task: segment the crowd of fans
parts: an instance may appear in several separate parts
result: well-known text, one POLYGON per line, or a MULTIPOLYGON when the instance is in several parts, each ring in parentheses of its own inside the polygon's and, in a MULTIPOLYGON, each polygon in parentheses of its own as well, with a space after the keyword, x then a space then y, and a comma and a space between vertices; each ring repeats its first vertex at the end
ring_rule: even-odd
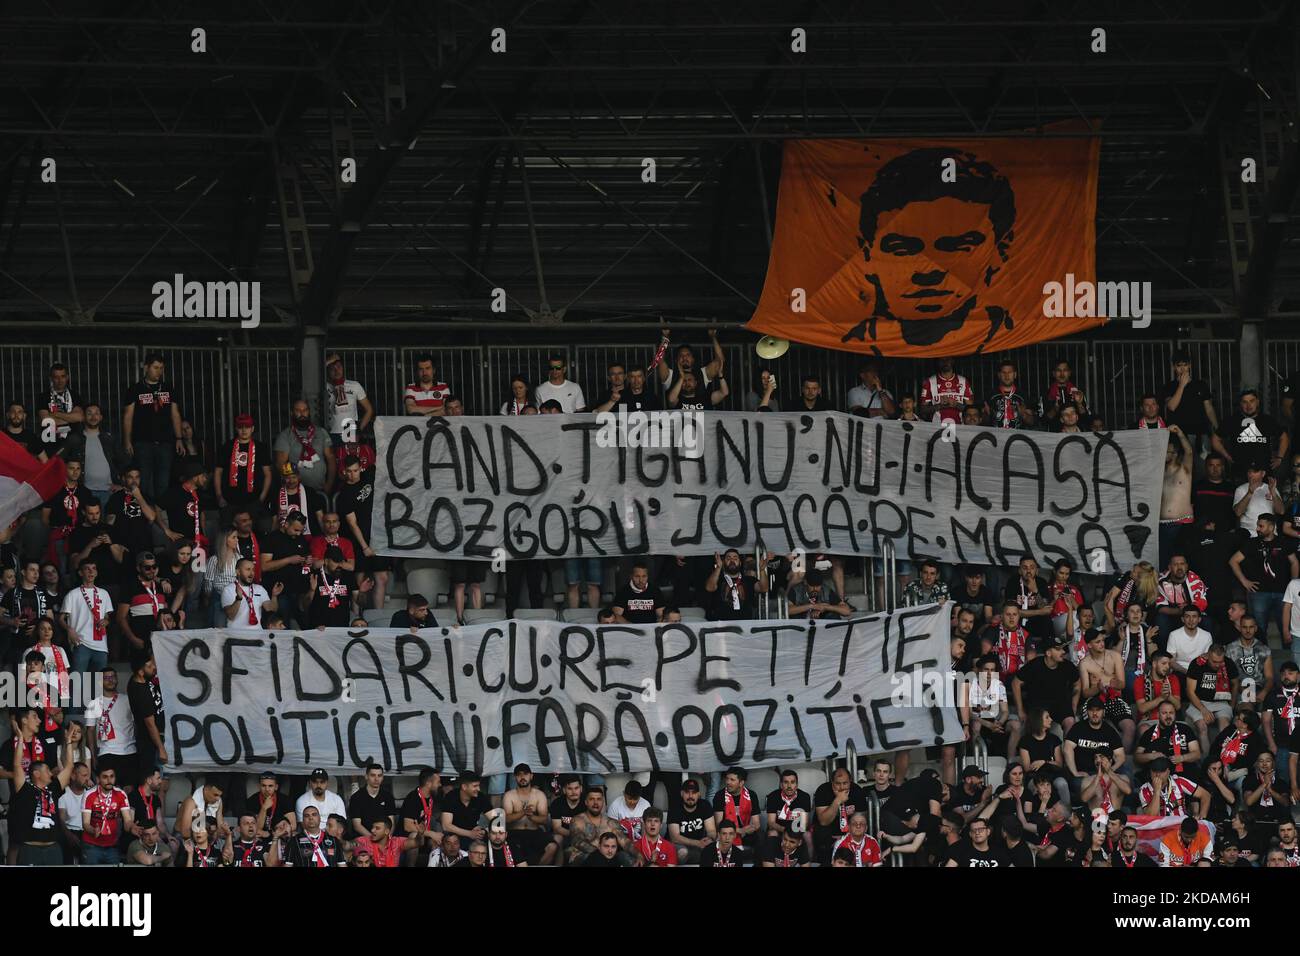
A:
MULTIPOLYGON (((994 393, 979 397, 952 359, 941 359, 911 394, 891 394, 876 362, 865 362, 843 408, 854 415, 1068 433, 1122 427, 1169 430, 1156 562, 1142 561, 1110 581, 1060 560, 1048 569, 1027 554, 1014 569, 901 562, 896 581, 875 575, 876 595, 849 594, 854 567, 837 555, 657 555, 616 560, 612 598, 604 599, 605 564, 589 559, 563 561, 564 603, 604 622, 657 623, 696 606, 711 620, 749 620, 775 593, 791 618, 836 619, 877 604, 888 587, 907 605, 952 602, 951 670, 970 675, 957 702, 968 743, 880 758, 859 781, 843 766, 809 795, 790 768, 770 794, 750 792, 744 767, 697 779, 662 773, 610 795, 600 777, 540 774, 521 764, 509 780, 425 770, 399 805, 381 768, 372 766, 346 802, 323 768, 304 779, 264 772, 253 793, 244 774, 209 775, 168 822, 165 716, 149 639, 156 630, 214 627, 249 630, 365 625, 364 611, 392 610, 391 627, 436 627, 437 596, 387 597, 403 570, 371 547, 374 406, 336 354, 329 355, 320 421, 306 398, 293 402, 289 427, 271 436, 246 412, 234 418, 234 434, 209 446, 185 419, 161 358, 147 355, 139 383, 104 406, 82 395, 59 364, 32 405, 9 403, 4 433, 41 459, 60 454, 67 462, 66 488, 0 533, 0 663, 44 687, 66 688, 73 674, 101 677, 101 695, 80 707, 47 693, 42 706, 11 709, 12 732, 0 753, 0 779, 8 780, 8 862, 208 866, 822 865, 1059 866, 1300 866, 1293 806, 1300 802, 1300 672, 1288 652, 1299 630, 1300 455, 1291 455, 1296 381, 1288 378, 1277 418, 1247 389, 1220 419, 1214 392, 1179 353, 1160 392, 1136 397, 1133 422, 1107 424, 1093 413, 1067 362, 1057 362, 1042 397, 1023 394, 1014 362, 1000 363, 994 393), (1151 854, 1138 851, 1136 816, 1184 819, 1151 854), (969 760, 977 740, 1007 764, 999 782, 969 760), (909 776, 912 761, 937 764, 909 776)), ((513 415, 670 410, 824 411, 830 407, 815 375, 778 397, 779 362, 733 388, 716 337, 709 362, 664 338, 650 369, 610 362, 606 383, 591 402, 557 356, 540 384, 516 375, 496 414, 513 415)), ((473 414, 424 355, 402 397, 407 415, 473 414)), ((547 562, 515 561, 506 571, 504 609, 552 607, 547 562)), ((485 563, 451 560, 448 617, 484 605, 485 563)))

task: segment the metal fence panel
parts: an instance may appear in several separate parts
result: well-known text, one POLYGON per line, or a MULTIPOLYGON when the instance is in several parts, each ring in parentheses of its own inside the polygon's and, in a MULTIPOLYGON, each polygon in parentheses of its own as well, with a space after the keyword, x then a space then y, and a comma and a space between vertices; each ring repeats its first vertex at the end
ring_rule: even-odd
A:
MULTIPOLYGON (((38 392, 46 386, 49 366, 52 362, 52 349, 47 346, 0 345, 0 399, 6 406, 13 401, 21 402, 27 410, 29 428, 35 428, 35 418, 32 404, 38 392)), ((75 393, 84 392, 81 383, 74 380, 71 385, 75 393)), ((86 400, 98 400, 97 396, 86 395, 86 400)))
POLYGON ((487 375, 487 393, 484 400, 486 413, 496 413, 510 394, 510 379, 517 374, 523 374, 533 388, 546 380, 548 375, 548 359, 553 354, 565 355, 571 366, 566 374, 584 389, 584 397, 591 398, 587 394, 588 383, 573 378, 573 352, 569 347, 559 344, 540 346, 493 346, 488 348, 486 353, 487 375))
POLYGON ((1281 391, 1283 382, 1290 373, 1300 367, 1300 340, 1280 340, 1269 340, 1266 344, 1266 357, 1265 382, 1267 407, 1275 411, 1280 407, 1281 391))
POLYGON ((258 424, 257 435, 268 442, 289 424, 292 401, 301 396, 302 388, 299 350, 290 348, 258 349, 239 347, 229 349, 229 387, 226 421, 232 422, 236 414, 246 411, 253 415, 258 424))
POLYGON ((1234 396, 1240 384, 1238 371, 1239 343, 1227 340, 1185 340, 1179 343, 1135 340, 1109 341, 1093 341, 1095 392, 1099 411, 1110 428, 1130 427, 1138 414, 1141 395, 1150 392, 1158 393, 1171 378, 1171 360, 1175 347, 1186 350, 1192 357, 1194 376, 1209 383, 1220 417, 1232 406, 1234 396))
POLYGON ((373 406, 377 415, 400 415, 402 408, 401 397, 406 381, 398 364, 398 355, 396 349, 379 347, 359 348, 329 348, 326 352, 337 352, 342 360, 345 377, 360 382, 373 406))
MULTIPOLYGON (((57 359, 68 366, 72 388, 85 396, 87 401, 98 401, 104 410, 105 418, 120 432, 126 391, 143 377, 139 362, 139 350, 134 346, 87 345, 60 345, 57 350, 57 359)), ((172 376, 172 368, 165 369, 165 376, 169 381, 172 376)))
MULTIPOLYGON (((645 371, 654 358, 657 344, 643 342, 632 344, 579 345, 574 349, 572 376, 582 387, 589 406, 596 404, 608 389, 608 365, 612 362, 622 362, 627 370, 638 367, 645 371)), ((647 388, 654 394, 658 394, 657 371, 647 371, 647 388)))
MULTIPOLYGON (((415 366, 418 356, 426 353, 432 355, 435 365, 435 375, 450 386, 454 395, 460 397, 465 406, 466 413, 472 415, 493 413, 499 404, 485 403, 485 365, 482 348, 477 346, 457 346, 431 347, 406 347, 401 350, 400 360, 403 373, 402 388, 415 379, 415 366)), ((399 413, 404 406, 399 402, 399 413)))
POLYGON ((168 379, 174 383, 182 417, 193 425, 196 439, 206 441, 208 448, 213 449, 233 433, 233 424, 226 416, 227 403, 225 394, 224 351, 218 348, 159 348, 166 364, 168 379))

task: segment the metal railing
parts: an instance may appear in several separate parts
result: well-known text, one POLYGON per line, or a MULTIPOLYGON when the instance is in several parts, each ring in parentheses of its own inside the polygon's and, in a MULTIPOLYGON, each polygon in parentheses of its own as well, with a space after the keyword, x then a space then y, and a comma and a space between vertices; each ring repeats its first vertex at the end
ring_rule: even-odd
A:
MULTIPOLYGON (((362 382, 380 414, 402 412, 401 392, 413 375, 414 356, 427 350, 435 356, 438 376, 463 398, 469 414, 494 414, 509 393, 509 376, 522 372, 535 386, 547 377, 546 359, 554 351, 569 357, 569 375, 593 401, 605 390, 607 362, 614 359, 643 367, 652 359, 658 336, 609 344, 579 343, 580 331, 558 328, 548 343, 421 345, 406 333, 394 344, 339 345, 350 377, 362 382)), ((995 388, 998 361, 1007 356, 1017 362, 1022 392, 1035 399, 1049 387, 1054 358, 1069 360, 1091 408, 1113 428, 1127 427, 1136 416, 1141 393, 1158 390, 1170 377, 1170 358, 1175 347, 1192 352, 1195 376, 1211 383, 1218 412, 1227 415, 1240 382, 1240 343, 1235 340, 1092 340, 1033 345, 1016 351, 959 360, 956 368, 970 380, 978 403, 995 388)), ((259 434, 268 439, 287 424, 290 401, 301 392, 301 348, 283 346, 266 347, 162 345, 170 379, 176 380, 184 413, 209 442, 227 437, 235 413, 251 410, 259 420, 259 434)), ((126 388, 139 378, 143 346, 68 343, 57 346, 16 344, 0 346, 0 396, 30 401, 44 385, 49 363, 57 360, 69 365, 73 390, 104 405, 111 421, 120 421, 120 407, 126 388)), ((795 345, 780 360, 762 361, 746 343, 724 341, 725 375, 733 395, 724 408, 742 409, 760 371, 770 369, 779 377, 778 398, 788 402, 797 395, 804 375, 817 375, 830 407, 844 409, 848 389, 856 383, 861 356, 795 345)), ((1300 365, 1300 341, 1270 339, 1266 344, 1266 382, 1269 393, 1269 409, 1276 411, 1279 380, 1300 365)), ((884 385, 897 395, 917 393, 923 378, 933 373, 933 363, 925 360, 890 360, 882 363, 884 385)), ((710 362, 713 348, 701 334, 691 344, 701 365, 710 362)), ((647 385, 658 394, 658 376, 650 373, 647 385)))

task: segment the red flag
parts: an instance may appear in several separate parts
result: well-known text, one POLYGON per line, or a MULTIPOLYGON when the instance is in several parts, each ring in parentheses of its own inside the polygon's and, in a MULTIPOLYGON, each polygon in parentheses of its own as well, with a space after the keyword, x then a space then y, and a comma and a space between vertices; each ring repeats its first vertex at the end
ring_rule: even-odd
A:
POLYGON ((65 483, 66 467, 62 458, 56 456, 43 463, 31 455, 27 450, 0 431, 0 527, 7 527, 28 511, 40 505, 54 495, 65 483))

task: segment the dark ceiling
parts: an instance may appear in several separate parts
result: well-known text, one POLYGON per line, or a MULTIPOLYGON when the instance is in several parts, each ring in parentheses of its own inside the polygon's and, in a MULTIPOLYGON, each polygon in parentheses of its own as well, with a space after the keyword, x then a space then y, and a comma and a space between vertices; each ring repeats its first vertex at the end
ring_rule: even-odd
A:
POLYGON ((427 2, 9 2, 0 2, 0 321, 100 325, 148 320, 154 282, 182 272, 189 279, 258 279, 284 322, 315 326, 381 318, 528 321, 546 306, 569 322, 653 321, 659 316, 744 321, 761 289, 783 140, 804 137, 961 137, 1023 134, 1057 121, 1088 118, 1103 124, 1097 266, 1102 279, 1153 281, 1157 311, 1168 319, 1300 314, 1300 230, 1296 230, 1298 36, 1292 3, 918 1, 861 3, 586 0, 427 2), (1243 187, 1238 173, 1244 157, 1257 160, 1260 182, 1243 187), (357 184, 339 183, 339 162, 357 159, 357 184), (507 314, 488 310, 493 287, 507 290, 507 314), (806 30, 807 53, 790 51, 795 27, 806 30), (195 28, 206 30, 207 53, 190 52, 195 28), (1096 27, 1105 28, 1107 53, 1090 52, 1096 27), (495 27, 506 30, 506 52, 488 48, 495 27), (45 156, 57 162, 56 183, 41 181, 45 156), (657 163, 657 182, 642 182, 643 159, 657 163), (294 282, 285 245, 299 249, 294 282))

